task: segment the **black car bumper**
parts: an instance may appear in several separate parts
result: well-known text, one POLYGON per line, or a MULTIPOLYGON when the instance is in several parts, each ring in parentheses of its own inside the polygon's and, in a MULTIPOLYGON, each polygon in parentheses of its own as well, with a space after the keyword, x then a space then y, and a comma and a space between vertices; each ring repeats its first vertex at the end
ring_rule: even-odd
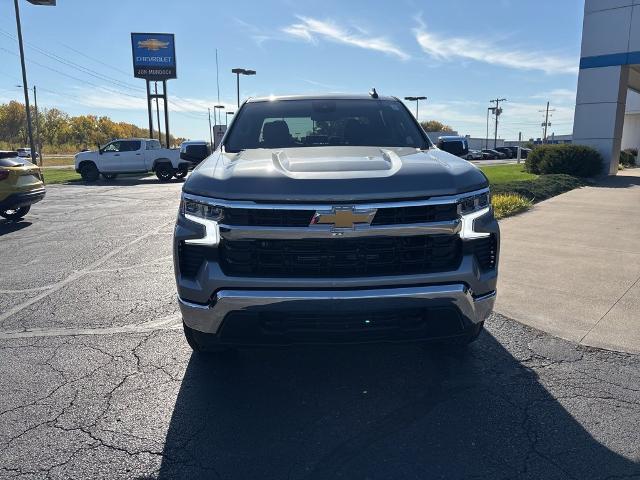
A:
POLYGON ((44 198, 46 191, 44 188, 32 191, 15 193, 0 201, 0 210, 5 210, 14 209, 31 205, 40 201, 44 198))

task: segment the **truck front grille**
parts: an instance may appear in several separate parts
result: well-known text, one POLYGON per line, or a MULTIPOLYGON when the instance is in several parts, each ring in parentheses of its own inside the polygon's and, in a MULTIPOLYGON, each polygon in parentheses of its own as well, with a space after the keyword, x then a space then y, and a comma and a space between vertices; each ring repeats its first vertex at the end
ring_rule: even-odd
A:
POLYGON ((275 240, 224 240, 220 247, 220 264, 225 274, 231 276, 308 277, 347 277, 400 275, 450 271, 458 268, 462 257, 462 248, 461 241, 457 235, 431 235, 429 236, 344 238, 275 240))
MULTIPOLYGON (((308 227, 316 211, 312 210, 278 209, 265 209, 237 208, 225 208, 225 217, 223 223, 232 226, 263 226, 286 227, 308 227)), ((373 220, 371 225, 394 225, 449 221, 458 219, 457 203, 448 204, 379 208, 373 220)))

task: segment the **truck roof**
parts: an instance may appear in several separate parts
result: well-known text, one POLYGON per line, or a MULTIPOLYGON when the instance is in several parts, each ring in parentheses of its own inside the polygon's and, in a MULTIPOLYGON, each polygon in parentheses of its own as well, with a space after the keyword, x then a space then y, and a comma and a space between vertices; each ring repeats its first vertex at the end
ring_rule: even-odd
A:
POLYGON ((378 98, 374 98, 367 94, 324 94, 302 95, 290 95, 278 96, 260 97, 248 98, 247 103, 289 100, 373 100, 393 100, 398 101, 397 97, 379 95, 378 98))

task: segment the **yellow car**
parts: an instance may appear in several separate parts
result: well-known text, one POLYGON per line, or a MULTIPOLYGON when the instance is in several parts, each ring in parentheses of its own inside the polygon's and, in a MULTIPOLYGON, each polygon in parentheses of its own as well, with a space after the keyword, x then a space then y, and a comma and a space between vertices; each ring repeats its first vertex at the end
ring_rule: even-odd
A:
POLYGON ((0 151, 0 216, 9 219, 19 219, 25 216, 30 209, 31 205, 42 200, 45 195, 45 189, 41 172, 38 167, 25 159, 19 158, 17 152, 0 151))

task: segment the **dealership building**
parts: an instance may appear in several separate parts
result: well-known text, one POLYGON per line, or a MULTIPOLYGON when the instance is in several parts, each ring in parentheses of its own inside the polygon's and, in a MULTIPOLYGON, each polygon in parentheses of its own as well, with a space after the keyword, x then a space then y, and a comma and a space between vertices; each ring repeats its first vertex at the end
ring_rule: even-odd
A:
POLYGON ((573 134, 573 143, 593 146, 603 155, 605 162, 603 168, 605 173, 616 174, 624 136, 624 147, 640 147, 640 118, 638 114, 640 103, 636 95, 640 90, 640 0, 585 0, 584 22, 573 134))

